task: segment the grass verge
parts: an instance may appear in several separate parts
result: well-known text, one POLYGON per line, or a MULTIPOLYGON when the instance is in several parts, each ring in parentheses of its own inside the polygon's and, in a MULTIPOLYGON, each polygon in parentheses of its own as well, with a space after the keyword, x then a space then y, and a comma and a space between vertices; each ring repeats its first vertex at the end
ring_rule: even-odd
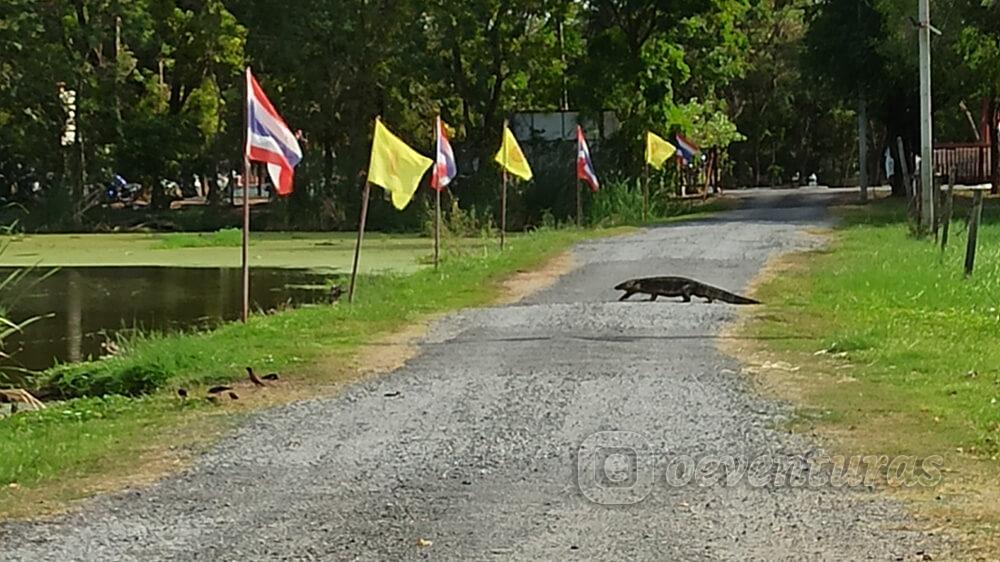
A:
POLYGON ((509 240, 507 252, 499 253, 493 243, 445 262, 440 270, 426 269, 410 274, 361 277, 355 304, 296 309, 267 316, 254 316, 248 325, 231 324, 209 332, 176 335, 140 340, 118 357, 60 368, 46 374, 44 383, 69 397, 114 391, 121 380, 139 381, 146 391, 160 389, 138 398, 115 396, 76 398, 53 404, 48 410, 0 421, 0 518, 18 517, 56 511, 70 501, 101 490, 149 481, 185 462, 247 411, 321 392, 321 387, 357 376, 364 349, 403 329, 439 313, 491 302, 504 292, 503 280, 516 272, 531 269, 566 250, 573 242, 621 232, 617 230, 542 230, 509 240), (282 381, 264 393, 240 385, 241 400, 214 406, 202 399, 206 386, 243 380, 245 365, 254 365, 260 372, 282 371, 282 381), (193 398, 183 401, 175 395, 177 387, 185 387, 193 398))
MULTIPOLYGON (((1000 358, 1000 201, 990 201, 985 211, 974 277, 965 280, 962 271, 966 238, 962 220, 951 224, 952 241, 944 253, 930 241, 909 237, 904 209, 898 201, 881 201, 868 206, 843 208, 841 223, 823 248, 790 256, 775 262, 756 287, 755 294, 767 307, 745 318, 725 347, 748 364, 766 390, 791 400, 798 408, 796 428, 829 437, 829 447, 841 453, 926 457, 939 454, 944 460, 944 482, 934 487, 894 488, 889 491, 910 501, 917 515, 968 540, 970 558, 995 559, 1000 546, 1000 358)), ((955 216, 967 216, 968 202, 961 201, 955 216)))

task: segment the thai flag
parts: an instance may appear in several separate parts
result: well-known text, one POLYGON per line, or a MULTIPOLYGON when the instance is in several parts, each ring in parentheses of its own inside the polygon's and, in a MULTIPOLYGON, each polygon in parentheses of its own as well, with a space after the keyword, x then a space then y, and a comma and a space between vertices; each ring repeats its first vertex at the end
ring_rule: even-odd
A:
POLYGON ((431 179, 431 187, 436 190, 440 191, 450 184, 457 174, 457 167, 455 161, 454 154, 442 121, 439 115, 436 120, 436 157, 431 179))
POLYGON ((599 181, 593 166, 588 146, 581 127, 578 124, 577 131, 578 150, 577 163, 577 178, 588 183, 592 191, 595 192, 599 190, 599 181))
POLYGON ((681 157, 684 159, 685 164, 689 164, 700 150, 696 145, 678 133, 675 138, 675 144, 681 157))
POLYGON ((246 70, 247 104, 247 141, 245 153, 249 160, 266 163, 269 174, 278 195, 289 195, 293 189, 294 168, 302 160, 302 151, 296 137, 280 116, 266 96, 249 68, 246 70))

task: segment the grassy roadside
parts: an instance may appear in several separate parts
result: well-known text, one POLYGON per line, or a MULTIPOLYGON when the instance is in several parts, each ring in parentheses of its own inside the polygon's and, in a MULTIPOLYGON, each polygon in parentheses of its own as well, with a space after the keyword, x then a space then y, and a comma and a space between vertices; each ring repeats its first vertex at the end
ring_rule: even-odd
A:
POLYGON ((141 398, 108 397, 75 399, 57 403, 42 413, 20 415, 0 423, 0 518, 33 515, 58 509, 70 501, 100 490, 153 479, 182 463, 246 412, 267 405, 303 397, 322 391, 321 387, 357 376, 360 358, 367 347, 408 326, 445 311, 488 303, 500 296, 504 279, 516 272, 533 268, 566 250, 571 244, 586 239, 620 233, 622 229, 590 230, 540 230, 510 240, 507 252, 499 253, 493 243, 463 257, 451 258, 439 271, 425 269, 409 274, 360 278, 357 302, 352 306, 340 305, 298 309, 267 316, 255 316, 247 327, 232 323, 210 332, 170 336, 137 342, 121 356, 93 363, 73 366, 48 374, 66 395, 114 389, 117 380, 130 377, 162 389, 141 398), (283 381, 265 393, 240 385, 241 400, 214 406, 201 399, 206 386, 243 380, 245 365, 255 365, 260 372, 281 371, 283 381), (182 402, 175 394, 177 387, 187 388, 193 398, 182 402))
MULTIPOLYGON (((773 263, 754 292, 768 306, 743 320, 726 349, 746 361, 765 390, 792 401, 798 408, 797 429, 828 437, 830 448, 848 454, 943 456, 944 480, 938 487, 889 490, 913 503, 918 517, 968 539, 971 557, 994 560, 1000 547, 1000 290, 1000 202, 991 200, 985 211, 975 275, 967 281, 961 273, 966 239, 962 220, 952 224, 952 241, 944 254, 930 242, 909 237, 902 207, 897 201, 881 201, 865 207, 843 208, 842 221, 823 248, 790 256, 773 263)), ((967 204, 961 204, 955 216, 967 216, 967 204)))

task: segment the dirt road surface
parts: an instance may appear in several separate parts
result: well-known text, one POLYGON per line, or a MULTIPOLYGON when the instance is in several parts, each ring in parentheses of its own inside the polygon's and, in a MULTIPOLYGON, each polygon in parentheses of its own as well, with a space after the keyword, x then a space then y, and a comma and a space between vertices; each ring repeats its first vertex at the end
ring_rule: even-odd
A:
POLYGON ((737 311, 726 304, 619 302, 612 286, 629 277, 660 274, 685 275, 735 291, 744 288, 771 256, 810 244, 804 229, 825 224, 829 192, 813 191, 744 194, 746 208, 710 219, 644 230, 631 236, 585 243, 574 250, 578 268, 547 289, 513 305, 460 312, 440 320, 421 344, 421 353, 400 370, 352 385, 334 397, 296 404, 259 414, 184 473, 151 487, 98 498, 53 521, 0 525, 0 558, 7 560, 630 560, 903 560, 940 559, 941 539, 925 532, 898 505, 862 486, 805 485, 772 479, 717 482, 692 477, 690 461, 710 476, 726 461, 767 458, 801 467, 821 452, 807 440, 777 429, 790 410, 755 397, 737 362, 720 354, 713 338, 737 311))

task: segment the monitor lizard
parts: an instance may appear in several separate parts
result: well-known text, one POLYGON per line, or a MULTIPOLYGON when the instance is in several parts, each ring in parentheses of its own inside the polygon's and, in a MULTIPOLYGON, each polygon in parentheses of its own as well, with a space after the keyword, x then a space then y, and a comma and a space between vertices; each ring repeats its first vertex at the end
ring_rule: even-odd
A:
POLYGON ((733 304, 747 305, 752 304, 762 304, 758 301, 738 295, 688 278, 672 276, 663 276, 628 280, 615 286, 615 290, 625 291, 619 301, 623 301, 638 293, 651 295, 650 301, 655 301, 659 296, 670 297, 682 297, 683 302, 691 302, 691 297, 696 296, 704 299, 709 303, 716 300, 733 304))

